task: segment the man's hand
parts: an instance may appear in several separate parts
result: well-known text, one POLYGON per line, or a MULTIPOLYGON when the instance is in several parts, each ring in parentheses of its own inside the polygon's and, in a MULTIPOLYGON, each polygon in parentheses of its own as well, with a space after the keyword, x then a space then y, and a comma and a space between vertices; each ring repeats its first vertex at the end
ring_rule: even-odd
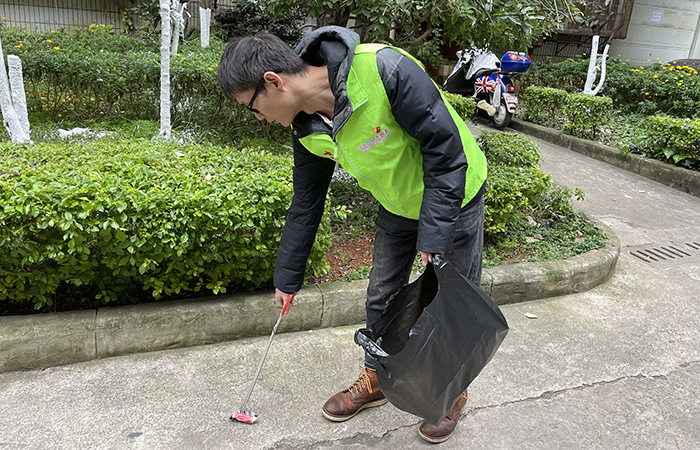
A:
POLYGON ((281 291, 277 288, 275 291, 275 297, 278 302, 280 306, 284 306, 284 304, 288 298, 290 294, 289 293, 285 293, 281 291))
MULTIPOLYGON (((433 262, 432 261, 433 254, 431 253, 421 251, 421 264, 422 266, 426 266, 429 262, 433 262)), ((444 256, 441 253, 440 257, 444 256)))

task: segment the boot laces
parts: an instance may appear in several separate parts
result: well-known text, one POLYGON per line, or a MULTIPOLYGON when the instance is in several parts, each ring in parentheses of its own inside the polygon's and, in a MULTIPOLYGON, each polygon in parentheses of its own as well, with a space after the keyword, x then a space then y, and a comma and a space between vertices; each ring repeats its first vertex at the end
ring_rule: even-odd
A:
POLYGON ((371 384, 370 375, 368 369, 361 366, 359 366, 361 370, 360 376, 358 378, 348 390, 354 397, 361 392, 365 386, 368 388, 369 393, 372 393, 373 391, 371 384))

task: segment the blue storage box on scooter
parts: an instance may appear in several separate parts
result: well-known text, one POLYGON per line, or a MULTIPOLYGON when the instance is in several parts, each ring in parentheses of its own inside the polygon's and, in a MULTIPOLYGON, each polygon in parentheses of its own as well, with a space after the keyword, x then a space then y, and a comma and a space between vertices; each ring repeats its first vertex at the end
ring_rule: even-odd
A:
POLYGON ((519 53, 510 51, 505 53, 501 59, 501 72, 510 72, 521 73, 526 72, 529 68, 531 64, 531 60, 529 56, 524 53, 519 53))

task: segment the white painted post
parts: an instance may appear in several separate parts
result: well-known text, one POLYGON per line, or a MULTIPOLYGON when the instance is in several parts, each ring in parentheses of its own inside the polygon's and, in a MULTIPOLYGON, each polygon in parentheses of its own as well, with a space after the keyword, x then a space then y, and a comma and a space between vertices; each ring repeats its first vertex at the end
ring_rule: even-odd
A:
POLYGON ((590 52, 590 56, 587 75, 586 81, 584 87, 583 94, 591 94, 593 84, 595 80, 596 74, 596 64, 599 41, 599 36, 595 35, 592 39, 592 48, 590 52))
POLYGON ((200 40, 202 48, 207 48, 209 45, 210 35, 211 13, 211 9, 199 7, 200 19, 200 40))
POLYGON ((598 58, 599 35, 594 35, 592 41, 592 47, 589 62, 587 77, 584 87, 583 94, 596 95, 601 90, 605 80, 606 74, 606 64, 609 48, 609 43, 605 48, 601 58, 598 58), (601 77, 597 86, 594 90, 593 87, 595 81, 598 69, 601 71, 601 77))
POLYGON ((9 83, 13 105, 23 129, 27 136, 30 136, 30 124, 28 118, 28 113, 26 99, 26 95, 24 87, 21 59, 15 55, 9 55, 7 56, 9 71, 9 83))
POLYGON ((171 15, 172 25, 174 29, 172 35, 171 53, 174 55, 178 52, 179 40, 184 34, 184 11, 187 7, 187 3, 179 3, 179 0, 172 0, 171 15))
POLYGON ((592 92, 592 95, 597 95, 602 88, 606 77, 606 64, 608 53, 610 46, 611 45, 607 44, 604 49, 603 55, 602 55, 600 63, 601 77, 597 86, 592 92))
POLYGON ((24 129, 12 101, 7 72, 5 66, 4 55, 0 41, 0 109, 2 113, 4 125, 8 131, 12 142, 27 143, 31 143, 30 135, 24 129))
POLYGON ((171 107, 170 92, 170 62, 171 16, 171 0, 160 0, 161 32, 161 44, 160 48, 161 56, 160 117, 160 136, 166 140, 170 140, 171 128, 171 118, 170 111, 171 107))

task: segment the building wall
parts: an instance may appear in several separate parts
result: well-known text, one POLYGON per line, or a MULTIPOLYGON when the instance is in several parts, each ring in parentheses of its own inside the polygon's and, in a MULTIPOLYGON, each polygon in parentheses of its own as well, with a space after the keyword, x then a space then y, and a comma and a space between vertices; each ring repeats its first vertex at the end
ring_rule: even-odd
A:
POLYGON ((623 40, 615 40, 611 43, 610 56, 629 60, 632 64, 646 65, 652 62, 660 62, 664 63, 678 59, 700 59, 700 1, 694 0, 636 0, 634 4, 627 37, 623 40))
MULTIPOLYGON (((123 29, 122 12, 127 8, 132 8, 144 0, 0 0, 0 17, 7 27, 19 27, 31 32, 38 31, 49 31, 61 28, 71 29, 84 27, 94 24, 112 25, 116 29, 123 29)), ((188 26, 199 28, 199 0, 190 0, 187 7, 186 20, 188 26)), ((218 9, 228 9, 234 4, 236 0, 217 0, 218 9)))

